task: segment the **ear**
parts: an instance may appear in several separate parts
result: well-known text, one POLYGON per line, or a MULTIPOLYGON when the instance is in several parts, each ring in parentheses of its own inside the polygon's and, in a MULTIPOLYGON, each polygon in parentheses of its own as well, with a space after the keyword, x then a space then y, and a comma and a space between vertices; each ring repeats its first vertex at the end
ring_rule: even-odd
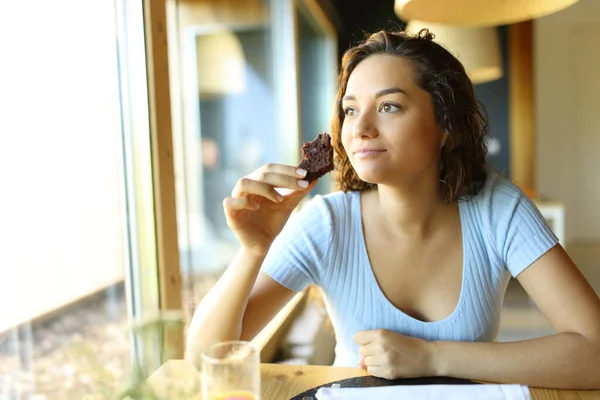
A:
POLYGON ((440 148, 442 148, 446 143, 448 139, 449 134, 448 132, 444 130, 443 132, 443 136, 441 141, 440 148))

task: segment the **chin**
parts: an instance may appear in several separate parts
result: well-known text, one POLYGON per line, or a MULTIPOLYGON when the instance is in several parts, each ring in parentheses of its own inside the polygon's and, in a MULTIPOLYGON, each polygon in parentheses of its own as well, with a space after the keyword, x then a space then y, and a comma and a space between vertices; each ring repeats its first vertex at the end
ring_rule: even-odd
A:
POLYGON ((383 182, 384 180, 382 174, 372 171, 366 172, 368 171, 356 171, 359 178, 363 181, 367 183, 374 184, 379 184, 383 182))
POLYGON ((417 175, 411 172, 413 171, 399 170, 392 171, 388 170, 366 169, 359 170, 355 170, 358 176, 362 181, 372 184, 379 185, 396 185, 401 182, 409 181, 417 175))

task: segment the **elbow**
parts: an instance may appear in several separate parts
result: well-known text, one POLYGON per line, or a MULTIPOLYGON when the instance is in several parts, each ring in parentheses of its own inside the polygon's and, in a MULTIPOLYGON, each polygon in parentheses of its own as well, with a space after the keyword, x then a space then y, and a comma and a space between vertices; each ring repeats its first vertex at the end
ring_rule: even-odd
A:
POLYGON ((185 345, 184 354, 184 359, 188 362, 197 367, 200 367, 202 354, 212 346, 221 342, 233 340, 239 340, 240 336, 236 335, 227 334, 220 332, 215 332, 199 331, 190 327, 185 345))
POLYGON ((184 360, 193 365, 197 367, 199 355, 198 346, 195 342, 193 336, 189 335, 185 343, 184 354, 184 360))
POLYGON ((592 334, 580 334, 582 341, 584 344, 582 353, 586 361, 583 368, 581 368, 582 364, 578 363, 581 366, 577 368, 577 372, 583 379, 582 385, 576 389, 585 390, 600 390, 600 333, 595 332, 592 334))
POLYGON ((585 377, 585 381, 583 387, 576 388, 582 390, 600 390, 600 351, 595 351, 593 357, 590 367, 584 371, 580 371, 585 377))
POLYGON ((592 356, 592 363, 591 363, 593 367, 589 374, 590 378, 591 387, 590 389, 596 390, 600 390, 600 332, 593 337, 594 338, 589 338, 590 342, 591 352, 592 356))

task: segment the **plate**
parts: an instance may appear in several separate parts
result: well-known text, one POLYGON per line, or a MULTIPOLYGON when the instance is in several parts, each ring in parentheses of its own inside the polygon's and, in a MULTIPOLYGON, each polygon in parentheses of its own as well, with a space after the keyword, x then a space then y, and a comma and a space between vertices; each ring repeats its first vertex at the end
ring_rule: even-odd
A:
POLYGON ((392 380, 388 380, 371 376, 362 376, 360 377, 350 378, 342 380, 331 382, 315 387, 297 395, 289 400, 316 400, 315 394, 320 387, 330 387, 335 384, 340 385, 339 387, 344 388, 376 387, 383 386, 408 385, 439 385, 460 384, 477 384, 477 382, 465 379, 446 377, 438 377, 416 378, 392 380))

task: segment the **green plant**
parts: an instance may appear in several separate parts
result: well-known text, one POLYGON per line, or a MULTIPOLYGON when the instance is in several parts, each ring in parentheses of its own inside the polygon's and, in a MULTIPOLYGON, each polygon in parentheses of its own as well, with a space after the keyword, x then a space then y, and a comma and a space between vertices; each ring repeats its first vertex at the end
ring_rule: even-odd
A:
POLYGON ((134 351, 134 357, 128 378, 112 397, 113 400, 185 400, 197 397, 200 390, 200 384, 199 380, 180 382, 175 375, 171 379, 163 380, 160 388, 152 387, 147 378, 167 361, 178 357, 178 346, 181 342, 185 323, 182 314, 178 312, 168 311, 135 322, 131 328, 134 351))

